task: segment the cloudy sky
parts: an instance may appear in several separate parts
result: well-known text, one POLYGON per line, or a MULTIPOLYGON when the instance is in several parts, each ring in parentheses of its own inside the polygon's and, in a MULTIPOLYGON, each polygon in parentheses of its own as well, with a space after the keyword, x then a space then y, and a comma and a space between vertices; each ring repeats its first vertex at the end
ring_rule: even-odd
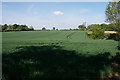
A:
POLYGON ((36 29, 42 29, 40 28, 45 27, 49 29, 52 29, 53 26, 59 29, 66 29, 73 28, 77 28, 78 25, 81 24, 86 21, 88 25, 89 24, 94 24, 94 23, 98 24, 105 23, 105 13, 106 5, 109 3, 107 2, 3 2, 2 5, 2 23, 5 24, 5 23, 10 24, 25 24, 29 26, 33 26, 36 29))

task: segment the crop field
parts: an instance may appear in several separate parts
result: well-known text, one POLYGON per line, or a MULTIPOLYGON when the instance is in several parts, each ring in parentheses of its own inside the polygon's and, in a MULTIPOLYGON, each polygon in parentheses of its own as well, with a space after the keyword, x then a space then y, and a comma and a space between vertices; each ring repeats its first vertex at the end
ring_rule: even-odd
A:
POLYGON ((116 45, 117 47, 117 42, 112 40, 95 40, 87 38, 84 34, 84 32, 76 31, 39 31, 33 32, 35 31, 31 32, 33 31, 29 32, 7 32, 3 33, 3 53, 11 53, 16 51, 17 50, 16 47, 27 46, 44 46, 55 45, 63 47, 65 49, 70 50, 74 50, 78 52, 78 53, 91 54, 89 55, 93 54, 94 55, 100 53, 109 52, 114 55, 114 52, 115 54, 117 50, 116 45))
POLYGON ((112 68, 109 65, 111 60, 110 60, 112 55, 113 57, 117 51, 117 41, 111 40, 94 40, 87 37, 84 32, 80 31, 27 31, 19 32, 3 32, 2 35, 2 43, 3 51, 2 49, 3 55, 3 77, 7 79, 11 79, 16 78, 16 79, 33 78, 80 78, 80 80, 89 79, 93 80, 100 77, 107 75, 111 72, 112 72, 112 68))

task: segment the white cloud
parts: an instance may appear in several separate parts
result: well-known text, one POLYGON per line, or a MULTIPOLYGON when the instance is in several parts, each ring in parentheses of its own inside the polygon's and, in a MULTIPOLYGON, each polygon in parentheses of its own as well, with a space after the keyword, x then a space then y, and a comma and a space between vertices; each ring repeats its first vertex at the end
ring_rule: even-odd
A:
POLYGON ((82 9, 81 8, 80 13, 87 13, 88 11, 88 9, 82 9))
POLYGON ((55 15, 64 15, 64 13, 60 11, 56 11, 52 13, 55 15))

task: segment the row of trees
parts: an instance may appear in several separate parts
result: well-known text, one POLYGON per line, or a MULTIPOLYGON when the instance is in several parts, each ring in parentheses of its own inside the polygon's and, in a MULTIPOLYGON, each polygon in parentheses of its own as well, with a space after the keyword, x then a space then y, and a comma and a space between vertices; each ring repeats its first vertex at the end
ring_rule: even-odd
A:
MULTIPOLYGON (((43 32, 45 30, 49 30, 44 27, 42 28, 43 32)), ((54 26, 52 30, 57 30, 59 29, 56 29, 54 26)))
POLYGON ((1 25, 2 29, 3 32, 10 31, 30 31, 34 30, 34 29, 31 25, 29 29, 27 25, 21 25, 15 24, 11 25, 3 24, 5 25, 1 25))
POLYGON ((110 24, 93 24, 89 25, 87 29, 90 30, 91 30, 95 27, 93 26, 97 26, 96 25, 100 27, 106 31, 117 31, 117 30, 116 26, 117 28, 116 24, 112 23, 110 24))
MULTIPOLYGON (((90 25, 86 28, 85 24, 84 26, 83 24, 78 26, 78 28, 74 29, 69 28, 71 29, 65 29, 63 30, 70 31, 74 31, 78 30, 82 31, 87 30, 92 31, 92 30, 97 28, 97 27, 101 29, 104 29, 104 31, 117 31, 116 26, 116 25, 112 23, 110 24, 92 24, 90 25), (96 26, 96 27, 95 28, 95 26, 96 26)), ((44 27, 42 29, 43 30, 49 30, 44 27)), ((52 30, 57 30, 59 29, 56 29, 54 26, 52 30)))
POLYGON ((115 24, 114 23, 110 23, 110 24, 92 24, 88 26, 87 29, 86 26, 83 25, 80 25, 78 26, 79 30, 84 31, 84 30, 89 30, 92 31, 93 28, 96 28, 94 26, 96 26, 96 27, 98 26, 105 30, 105 31, 117 31, 117 28, 116 27, 118 26, 115 24), (97 25, 97 26, 96 26, 97 25))

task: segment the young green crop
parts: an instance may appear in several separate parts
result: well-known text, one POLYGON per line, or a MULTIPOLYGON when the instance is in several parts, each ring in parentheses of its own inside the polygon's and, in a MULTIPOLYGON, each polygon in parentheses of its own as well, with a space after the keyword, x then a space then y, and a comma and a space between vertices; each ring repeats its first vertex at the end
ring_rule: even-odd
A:
POLYGON ((109 75, 112 71, 112 69, 110 65, 111 63, 111 55, 115 55, 117 51, 117 42, 112 40, 96 40, 90 39, 84 36, 85 34, 84 32, 80 31, 31 31, 25 32, 3 32, 2 40, 4 41, 2 42, 3 48, 2 49, 3 53, 3 61, 2 59, 3 65, 2 63, 3 69, 3 78, 7 80, 11 79, 11 80, 15 79, 16 80, 32 79, 41 78, 56 79, 65 79, 76 78, 80 80, 90 79, 94 80, 96 80, 91 78, 97 78, 95 79, 100 80, 99 78, 103 76, 109 75))
POLYGON ((16 47, 25 46, 32 46, 36 45, 40 46, 47 45, 57 45, 61 46, 65 49, 70 50, 74 50, 80 53, 93 55, 96 54, 105 52, 109 52, 114 55, 117 51, 116 45, 117 47, 117 42, 113 40, 95 40, 87 38, 85 38, 84 33, 85 32, 79 31, 29 31, 27 32, 3 32, 3 44, 2 42, 3 48, 3 53, 11 53, 15 51, 17 51, 16 47))

